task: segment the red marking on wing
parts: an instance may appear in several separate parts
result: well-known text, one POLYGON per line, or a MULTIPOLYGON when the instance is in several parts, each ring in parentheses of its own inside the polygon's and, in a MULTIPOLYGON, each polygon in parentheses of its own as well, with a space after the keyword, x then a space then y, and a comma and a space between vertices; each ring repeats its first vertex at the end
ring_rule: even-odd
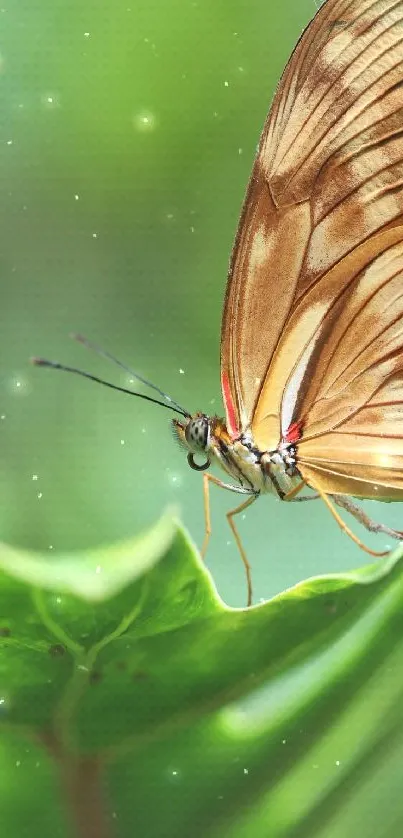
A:
POLYGON ((236 437, 238 433, 236 414, 235 406, 232 398, 228 376, 226 372, 223 372, 221 377, 222 389, 227 421, 227 429, 232 437, 236 437))
POLYGON ((297 443, 302 437, 303 424, 302 420, 298 422, 295 422, 290 425, 287 432, 284 437, 284 442, 291 444, 297 443))

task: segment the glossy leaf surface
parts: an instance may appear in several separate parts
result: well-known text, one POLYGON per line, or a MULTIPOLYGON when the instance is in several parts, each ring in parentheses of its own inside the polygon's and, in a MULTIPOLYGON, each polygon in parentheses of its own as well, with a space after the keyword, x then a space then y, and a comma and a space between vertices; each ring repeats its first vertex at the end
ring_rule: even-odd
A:
POLYGON ((312 579, 251 610, 229 609, 220 601, 186 534, 167 518, 141 539, 93 553, 56 557, 52 560, 3 547, 0 555, 1 715, 1 818, 10 837, 23 835, 34 817, 40 835, 73 834, 87 822, 96 826, 96 835, 199 836, 353 836, 365 817, 372 836, 397 835, 403 812, 396 790, 402 779, 403 568, 398 555, 362 571, 312 579))

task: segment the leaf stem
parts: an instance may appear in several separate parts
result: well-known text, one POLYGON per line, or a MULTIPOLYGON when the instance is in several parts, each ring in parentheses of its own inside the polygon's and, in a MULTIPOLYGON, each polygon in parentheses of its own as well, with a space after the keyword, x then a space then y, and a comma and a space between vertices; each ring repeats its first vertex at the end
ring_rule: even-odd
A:
POLYGON ((111 823, 106 813, 105 793, 102 787, 101 774, 101 766, 99 760, 92 757, 69 758, 64 755, 61 760, 60 767, 63 787, 75 829, 75 835, 79 838, 112 838, 111 823))
POLYGON ((64 630, 60 624, 56 622, 49 612, 47 607, 43 590, 35 587, 32 591, 32 599, 37 611, 41 618, 43 623, 50 633, 54 635, 71 653, 73 656, 82 655, 83 651, 83 647, 70 637, 64 630))

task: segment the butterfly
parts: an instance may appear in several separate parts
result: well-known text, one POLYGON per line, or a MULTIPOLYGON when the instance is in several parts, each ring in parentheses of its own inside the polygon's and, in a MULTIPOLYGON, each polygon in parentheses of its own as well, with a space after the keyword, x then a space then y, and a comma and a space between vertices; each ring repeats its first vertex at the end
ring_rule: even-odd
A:
MULTIPOLYGON (((135 393, 170 408, 181 417, 173 419, 174 434, 187 451, 189 466, 203 472, 206 531, 203 548, 204 553, 211 533, 209 491, 211 482, 242 496, 242 501, 227 517, 246 568, 249 605, 252 599, 251 570, 233 518, 263 494, 273 494, 287 503, 320 498, 350 537, 370 555, 387 555, 367 548, 343 521, 336 507, 343 508, 369 529, 401 540, 403 533, 371 520, 353 499, 403 500, 403 3, 392 0, 327 0, 303 33, 282 76, 262 134, 245 199, 231 260, 224 305, 221 342, 221 382, 226 419, 201 413, 190 414, 149 381, 137 377, 158 392, 162 400, 135 393), (223 480, 206 471, 214 462, 226 474, 223 480)), ((36 358, 35 363, 75 372, 110 386, 114 385, 76 369, 36 358)), ((113 360, 113 356, 78 338, 113 360)))

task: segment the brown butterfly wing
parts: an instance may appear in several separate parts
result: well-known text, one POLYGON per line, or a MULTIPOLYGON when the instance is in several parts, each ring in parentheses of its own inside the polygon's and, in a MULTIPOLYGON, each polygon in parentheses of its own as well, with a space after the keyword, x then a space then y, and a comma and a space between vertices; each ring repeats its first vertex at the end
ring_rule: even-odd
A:
POLYGON ((332 322, 328 340, 316 362, 315 379, 300 406, 303 431, 298 447, 298 466, 305 481, 327 492, 337 492, 366 497, 401 497, 403 490, 403 229, 395 228, 379 235, 376 242, 378 253, 361 272, 351 273, 350 282, 325 319, 332 322))
POLYGON ((231 431, 252 425, 253 436, 262 451, 275 448, 307 398, 314 367, 336 323, 334 303, 351 285, 352 277, 365 270, 381 248, 378 232, 403 223, 403 2, 385 0, 327 0, 302 36, 284 73, 263 133, 235 244, 224 310, 222 341, 222 369, 223 391, 231 431))

